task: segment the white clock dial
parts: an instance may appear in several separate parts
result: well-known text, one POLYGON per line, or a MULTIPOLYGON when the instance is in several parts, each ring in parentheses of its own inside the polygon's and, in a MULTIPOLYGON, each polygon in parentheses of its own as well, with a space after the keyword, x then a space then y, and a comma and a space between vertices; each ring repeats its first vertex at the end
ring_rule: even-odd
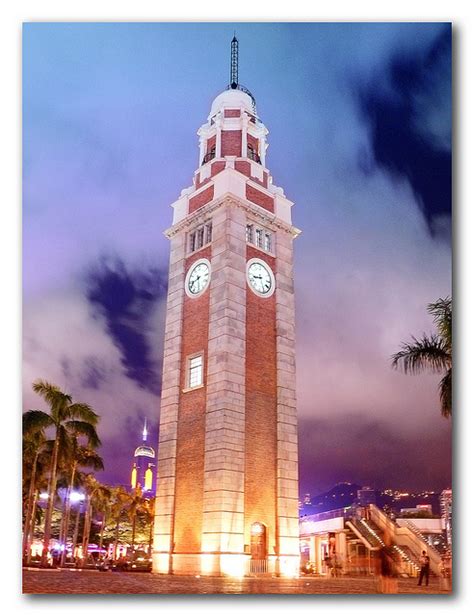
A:
POLYGON ((274 290, 274 277, 272 271, 266 263, 258 259, 252 259, 248 262, 247 269, 247 278, 250 286, 254 292, 261 296, 270 296, 274 290))
POLYGON ((186 277, 186 291, 188 295, 194 297, 200 295, 208 286, 210 278, 210 265, 208 259, 200 259, 191 266, 186 277))

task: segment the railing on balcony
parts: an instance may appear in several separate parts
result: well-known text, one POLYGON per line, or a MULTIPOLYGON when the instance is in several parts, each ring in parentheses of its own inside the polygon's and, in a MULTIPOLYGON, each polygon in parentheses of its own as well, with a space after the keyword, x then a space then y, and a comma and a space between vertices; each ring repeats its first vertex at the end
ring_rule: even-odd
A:
POLYGON ((352 517, 354 513, 354 509, 351 507, 346 507, 315 514, 309 514, 301 517, 300 520, 302 522, 306 521, 315 522, 323 521, 339 517, 343 517, 348 519, 352 517))
POLYGON ((257 163, 261 164, 261 160, 258 154, 253 149, 249 148, 248 147, 247 156, 247 157, 257 163))
POLYGON ((202 161, 202 165, 206 164, 206 163, 215 158, 215 151, 210 151, 205 154, 202 161))

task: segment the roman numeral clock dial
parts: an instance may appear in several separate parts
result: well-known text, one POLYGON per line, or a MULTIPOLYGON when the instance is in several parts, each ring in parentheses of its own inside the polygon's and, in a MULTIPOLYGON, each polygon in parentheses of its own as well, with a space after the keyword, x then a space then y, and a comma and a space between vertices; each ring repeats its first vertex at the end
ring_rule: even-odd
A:
POLYGON ((250 259, 247 264, 247 280, 249 285, 253 292, 262 297, 268 297, 273 294, 275 287, 275 281, 273 273, 271 269, 263 260, 257 259, 250 259))

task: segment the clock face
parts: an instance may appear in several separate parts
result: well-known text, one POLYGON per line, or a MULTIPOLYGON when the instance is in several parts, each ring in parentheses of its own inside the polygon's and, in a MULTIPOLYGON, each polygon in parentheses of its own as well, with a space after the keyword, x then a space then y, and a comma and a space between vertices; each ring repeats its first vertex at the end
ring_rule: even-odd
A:
POLYGON ((207 259, 199 259, 190 269, 186 277, 186 290, 187 294, 193 297, 200 295, 208 286, 210 278, 210 265, 207 259))
POLYGON ((255 293, 261 296, 270 296, 273 292, 275 287, 273 274, 269 266, 261 260, 257 259, 253 259, 248 262, 247 269, 247 276, 249 285, 255 293))

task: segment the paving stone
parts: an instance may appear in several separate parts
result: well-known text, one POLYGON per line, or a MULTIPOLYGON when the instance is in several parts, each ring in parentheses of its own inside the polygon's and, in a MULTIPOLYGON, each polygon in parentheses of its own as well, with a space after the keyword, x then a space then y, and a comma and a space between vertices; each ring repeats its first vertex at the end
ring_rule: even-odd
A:
MULTIPOLYGON (((378 582, 374 577, 354 578, 325 578, 303 577, 295 580, 267 577, 261 577, 237 579, 222 577, 172 576, 148 573, 106 572, 71 570, 51 570, 23 569, 23 593, 28 594, 292 594, 377 594, 378 582)), ((415 579, 399 579, 398 584, 398 594, 440 594, 447 595, 451 593, 441 589, 439 579, 434 579, 430 585, 418 587, 415 579)))

